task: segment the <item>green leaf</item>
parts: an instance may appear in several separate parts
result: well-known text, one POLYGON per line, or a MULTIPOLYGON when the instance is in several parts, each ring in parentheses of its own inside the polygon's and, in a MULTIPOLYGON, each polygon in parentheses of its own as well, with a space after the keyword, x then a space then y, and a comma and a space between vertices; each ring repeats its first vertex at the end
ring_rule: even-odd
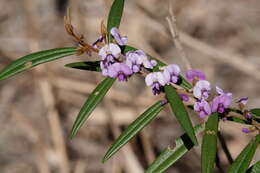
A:
MULTIPOLYGON (((184 134, 175 140, 175 148, 173 149, 168 148, 163 151, 156 159, 148 168, 146 171, 146 173, 161 173, 163 172, 173 164, 185 155, 188 151, 194 147, 194 144, 187 134, 186 132, 185 134, 184 134)), ((194 129, 196 134, 198 134, 204 130, 205 126, 204 122, 203 124, 196 125, 194 129)))
POLYGON ((64 57, 76 54, 77 50, 76 48, 55 48, 57 49, 52 49, 38 52, 27 55, 18 59, 14 61, 6 67, 0 72, 0 80, 2 80, 12 76, 16 74, 31 68, 37 65, 51 61, 64 57))
POLYGON ((191 139, 196 146, 198 144, 193 127, 191 121, 184 105, 179 95, 173 87, 174 86, 168 85, 167 85, 164 87, 167 99, 169 102, 173 112, 176 118, 182 127, 191 139))
POLYGON ((109 149, 105 155, 103 159, 103 162, 107 161, 110 157, 111 157, 121 148, 130 140, 139 132, 156 117, 157 114, 164 108, 164 104, 162 104, 162 101, 159 101, 150 107, 143 113, 133 122, 127 127, 124 131, 116 140, 109 149))
POLYGON ((243 173, 247 170, 254 155, 258 145, 260 141, 260 135, 257 135, 254 140, 253 140, 250 142, 249 143, 238 156, 235 160, 231 166, 228 170, 228 173, 243 173))
POLYGON ((120 28, 119 27, 121 20, 123 12, 124 4, 125 0, 114 0, 114 1, 111 8, 109 13, 107 25, 108 41, 112 40, 112 35, 110 34, 110 30, 114 27, 120 28))
POLYGON ((251 109, 250 112, 256 116, 260 117, 260 108, 254 108, 256 109, 251 109))
MULTIPOLYGON (((188 90, 192 88, 193 87, 182 75, 178 76, 180 77, 180 79, 177 84, 184 88, 188 90)), ((148 55, 150 59, 158 61, 157 62, 157 66, 154 67, 153 70, 155 72, 160 70, 160 67, 166 66, 166 63, 163 62, 154 57, 153 57, 150 55, 148 55)), ((125 47, 124 45, 122 52, 125 53, 129 51, 137 50, 137 48, 132 47, 128 45, 126 45, 125 47)))
POLYGON ((100 61, 89 61, 85 62, 77 62, 66 64, 65 67, 73 68, 83 70, 92 71, 101 72, 100 63, 100 61))
POLYGON ((210 115, 206 123, 205 128, 205 132, 203 138, 202 144, 201 148, 202 146, 201 152, 202 150, 201 156, 202 154, 201 159, 202 173, 212 173, 213 171, 216 157, 217 145, 217 137, 219 120, 218 113, 212 113, 214 114, 210 115))
POLYGON ((260 171, 260 161, 257 162, 249 168, 246 172, 247 173, 259 173, 260 171))
POLYGON ((84 104, 79 113, 73 125, 71 132, 70 138, 72 139, 77 133, 83 124, 87 119, 96 107, 101 101, 113 84, 116 79, 110 78, 106 78, 98 85, 90 95, 84 104))

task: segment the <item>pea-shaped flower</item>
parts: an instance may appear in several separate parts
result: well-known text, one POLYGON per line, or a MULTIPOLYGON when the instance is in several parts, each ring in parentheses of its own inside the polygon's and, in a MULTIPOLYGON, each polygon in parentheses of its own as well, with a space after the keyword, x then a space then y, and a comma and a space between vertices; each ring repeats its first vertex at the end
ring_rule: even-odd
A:
POLYGON ((147 86, 152 86, 152 90, 154 95, 158 95, 163 90, 163 86, 167 84, 168 82, 165 78, 162 72, 153 72, 155 73, 150 73, 146 76, 145 81, 147 86))
POLYGON ((189 81, 191 83, 195 82, 193 81, 205 80, 206 78, 205 74, 201 71, 199 70, 188 70, 187 72, 186 70, 185 76, 188 82, 189 81))
POLYGON ((216 90, 218 94, 218 96, 215 96, 213 100, 212 99, 211 108, 212 112, 215 112, 224 113, 226 108, 227 108, 231 105, 232 101, 232 93, 226 93, 220 88, 216 86, 216 90))
POLYGON ((178 79, 179 79, 180 69, 178 65, 174 64, 171 64, 169 65, 165 67, 164 66, 164 70, 163 73, 169 84, 170 82, 173 83, 177 83, 178 79))
POLYGON ((121 52, 121 50, 119 46, 113 43, 109 43, 111 44, 106 44, 105 46, 100 49, 99 53, 98 53, 102 60, 105 61, 110 61, 112 62, 120 56, 121 52))
POLYGON ((248 101, 248 97, 242 97, 236 102, 245 106, 246 105, 248 101))
POLYGON ((226 108, 227 108, 231 105, 232 101, 232 95, 223 94, 225 95, 216 96, 212 101, 211 106, 212 112, 215 112, 224 113, 226 108))
POLYGON ((108 69, 107 69, 111 64, 115 63, 115 60, 120 56, 121 52, 121 50, 119 46, 115 44, 111 43, 109 44, 108 44, 101 48, 99 52, 99 56, 101 57, 100 67, 103 75, 106 76, 108 76, 108 69))
POLYGON ((108 67, 108 76, 112 78, 118 78, 119 81, 127 81, 127 78, 132 74, 132 70, 124 63, 115 63, 113 64, 108 67))
POLYGON ((194 111, 197 112, 198 112, 199 117, 202 118, 203 118, 211 114, 211 108, 208 102, 204 100, 199 101, 195 102, 194 107, 194 111))
POLYGON ((128 40, 129 39, 125 36, 121 36, 120 32, 119 32, 118 28, 114 27, 113 27, 110 32, 111 34, 119 45, 121 46, 126 45, 126 44, 128 40))
POLYGON ((207 99, 209 97, 210 91, 211 90, 210 83, 208 81, 204 80, 201 80, 197 82, 193 89, 193 93, 194 97, 196 97, 198 99, 207 99))
POLYGON ((130 51, 126 53, 126 64, 131 68, 134 73, 136 73, 140 71, 142 66, 146 68, 150 68, 151 70, 155 65, 156 67, 157 62, 154 60, 148 60, 148 58, 146 54, 141 50, 138 50, 134 51, 130 51))

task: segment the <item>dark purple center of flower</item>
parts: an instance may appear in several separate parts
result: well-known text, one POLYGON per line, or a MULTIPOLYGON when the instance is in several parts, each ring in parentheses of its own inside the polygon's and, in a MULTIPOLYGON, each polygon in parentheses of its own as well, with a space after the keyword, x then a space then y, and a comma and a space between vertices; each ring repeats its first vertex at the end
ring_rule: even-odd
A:
POLYGON ((122 72, 121 71, 119 72, 117 77, 119 81, 126 81, 127 80, 127 76, 122 72))
POLYGON ((202 89, 201 93, 202 91, 202 96, 206 98, 209 96, 208 90, 204 89, 202 89))
POLYGON ((219 113, 223 113, 225 111, 225 107, 224 107, 223 103, 219 103, 218 107, 218 111, 219 113))
POLYGON ((199 112, 203 112, 206 116, 207 114, 207 113, 202 105, 199 109, 199 112))
POLYGON ((115 60, 115 58, 113 54, 112 53, 108 53, 106 57, 106 60, 110 62, 114 62, 115 60))
POLYGON ((152 87, 152 91, 154 95, 159 95, 162 90, 162 89, 161 85, 157 82, 153 83, 152 87))

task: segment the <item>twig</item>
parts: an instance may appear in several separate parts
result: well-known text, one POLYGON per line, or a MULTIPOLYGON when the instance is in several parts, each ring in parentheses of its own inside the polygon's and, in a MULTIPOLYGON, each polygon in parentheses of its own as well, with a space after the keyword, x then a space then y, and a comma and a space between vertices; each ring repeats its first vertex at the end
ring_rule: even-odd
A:
POLYGON ((166 18, 170 31, 172 38, 173 41, 180 54, 180 55, 182 58, 187 69, 192 69, 191 65, 187 58, 187 56, 182 45, 180 38, 179 33, 176 22, 176 18, 173 12, 172 7, 171 1, 169 1, 169 16, 167 17, 166 18))
POLYGON ((220 50, 209 45, 184 33, 180 32, 180 35, 182 39, 184 44, 189 47, 196 50, 201 52, 208 56, 207 58, 215 59, 223 62, 248 75, 253 77, 258 80, 260 80, 260 72, 258 67, 254 64, 249 62, 246 57, 243 57, 237 54, 233 53, 229 53, 223 50, 220 50))
MULTIPOLYGON (((208 55, 207 58, 216 60, 221 61, 248 75, 260 81, 260 73, 259 69, 257 65, 249 62, 246 57, 244 57, 235 53, 231 53, 224 50, 221 50, 210 45, 198 39, 194 38, 183 32, 179 31, 179 34, 183 44, 189 47, 206 55, 208 55)), ((163 36, 168 37, 168 35, 167 31, 163 25, 159 22, 153 18, 153 14, 146 10, 145 12, 144 11, 144 10, 141 12, 146 13, 146 20, 150 20, 152 22, 147 22, 153 24, 153 28, 160 32, 163 36)), ((146 7, 141 7, 144 8, 146 7)))

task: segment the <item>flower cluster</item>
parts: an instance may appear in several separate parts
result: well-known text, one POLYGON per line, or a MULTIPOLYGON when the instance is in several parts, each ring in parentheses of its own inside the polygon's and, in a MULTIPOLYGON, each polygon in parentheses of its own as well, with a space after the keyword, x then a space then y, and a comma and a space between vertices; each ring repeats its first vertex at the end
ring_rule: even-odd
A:
MULTIPOLYGON (((101 70, 103 75, 113 78, 116 78, 120 81, 127 81, 127 79, 135 73, 146 72, 145 82, 147 86, 150 86, 154 95, 158 95, 164 91, 164 85, 178 84, 179 79, 181 71, 179 66, 175 64, 171 64, 167 66, 160 67, 158 71, 154 72, 150 72, 158 63, 154 60, 149 60, 147 55, 141 50, 137 50, 129 51, 126 53, 122 53, 122 48, 127 44, 128 38, 125 36, 121 36, 121 35, 118 29, 114 27, 111 29, 110 33, 113 37, 112 43, 107 43, 105 37, 99 37, 91 46, 99 50, 98 53, 101 59, 100 64, 101 70), (149 71, 142 69, 150 69, 149 71)), ((185 74, 186 80, 192 84, 193 88, 185 93, 180 93, 180 97, 184 102, 188 102, 191 96, 195 101, 193 104, 194 111, 197 112, 200 118, 204 118, 212 113, 217 112, 222 114, 226 112, 227 108, 229 108, 232 102, 232 93, 226 93, 220 88, 216 86, 216 94, 212 96, 211 90, 211 86, 210 82, 206 80, 206 77, 204 73, 198 70, 188 70, 185 74)), ((249 98, 243 97, 237 101, 239 107, 243 114, 246 119, 253 119, 250 111, 246 110, 245 106, 249 98)), ((243 128, 242 131, 246 133, 253 131, 252 128, 243 128)))
MULTIPOLYGON (((210 82, 206 80, 205 81, 206 77, 204 73, 198 70, 188 70, 185 74, 187 81, 192 82, 194 86, 192 90, 193 96, 196 100, 194 104, 194 111, 197 112, 200 118, 203 118, 215 112, 224 113, 227 108, 229 108, 232 102, 232 93, 225 93, 221 88, 217 87, 216 88, 217 95, 210 101, 211 87, 210 82)), ((163 86, 173 83, 174 85, 178 82, 180 74, 180 70, 179 66, 175 64, 172 64, 161 68, 163 71, 150 73, 146 76, 145 81, 147 85, 152 87, 153 94, 156 95, 160 94, 163 90, 163 86)), ((189 98, 186 94, 180 94, 181 99, 188 102, 189 98)))
POLYGON ((120 81, 127 81, 127 80, 132 74, 136 73, 141 72, 142 68, 153 69, 153 67, 157 65, 157 62, 154 60, 149 60, 146 54, 141 50, 130 51, 125 54, 122 53, 121 47, 126 45, 128 38, 125 36, 121 36, 118 29, 116 27, 112 28, 110 33, 113 37, 115 42, 111 43, 102 43, 106 40, 105 39, 101 37, 91 45, 94 46, 92 47, 99 48, 99 52, 98 55, 100 56, 101 60, 100 65, 102 72, 103 75, 106 76, 113 78, 117 78, 120 81))
POLYGON ((197 70, 188 70, 190 71, 186 72, 186 76, 187 80, 188 80, 194 84, 193 90, 193 94, 196 100, 195 104, 194 105, 194 111, 197 112, 200 118, 203 118, 213 113, 214 112, 224 113, 226 108, 227 108, 231 105, 232 101, 232 94, 230 93, 225 93, 221 88, 217 87, 216 88, 217 95, 213 98, 211 102, 209 102, 209 100, 211 88, 210 82, 206 80, 205 74, 197 70))

